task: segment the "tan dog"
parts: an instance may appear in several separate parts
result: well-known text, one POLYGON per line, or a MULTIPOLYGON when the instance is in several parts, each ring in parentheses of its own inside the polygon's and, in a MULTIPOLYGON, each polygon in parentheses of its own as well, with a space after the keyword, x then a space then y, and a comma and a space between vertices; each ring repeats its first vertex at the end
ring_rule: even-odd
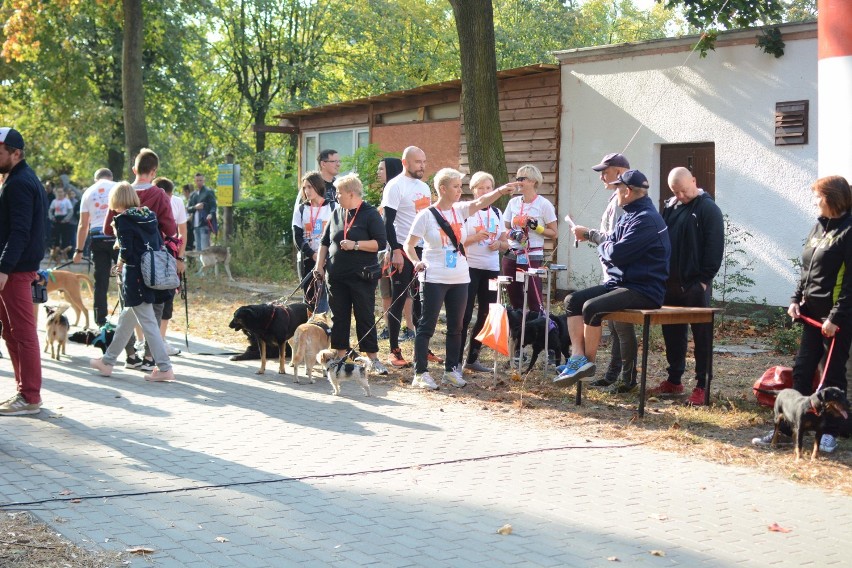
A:
POLYGON ((81 311, 85 317, 85 327, 89 328, 89 314, 88 310, 84 304, 81 294, 81 282, 86 282, 90 292, 93 292, 93 284, 91 279, 87 275, 61 270, 48 271, 48 276, 46 285, 48 293, 60 291, 63 293, 65 300, 69 302, 76 315, 75 326, 79 325, 81 311))
POLYGON ((205 269, 209 266, 214 266, 214 273, 218 278, 218 265, 221 263, 224 267, 230 281, 234 281, 230 271, 229 263, 230 261, 230 248, 221 246, 211 246, 202 251, 187 251, 186 256, 192 258, 200 258, 201 266, 197 273, 198 275, 202 275, 205 269))
POLYGON ((304 363, 307 376, 311 383, 315 383, 313 376, 313 367, 317 360, 317 356, 320 351, 329 347, 329 325, 327 313, 319 313, 312 316, 308 322, 297 327, 293 336, 289 341, 292 353, 291 361, 294 371, 294 382, 299 383, 299 366, 304 363))
POLYGON ((65 355, 65 348, 70 325, 67 317, 62 314, 70 307, 68 304, 62 304, 56 307, 47 305, 44 306, 48 315, 45 328, 46 334, 45 353, 50 346, 51 358, 56 360, 60 360, 60 354, 65 355), (58 344, 55 349, 54 343, 58 344))
POLYGON ((327 377, 333 388, 333 395, 339 396, 340 392, 340 384, 342 380, 350 379, 354 378, 360 383, 365 392, 366 396, 371 396, 370 388, 368 383, 367 370, 371 362, 367 357, 358 357, 352 362, 345 361, 338 357, 336 350, 326 349, 319 352, 317 356, 317 361, 322 364, 326 371, 327 377))
POLYGON ((72 248, 71 246, 67 246, 63 248, 56 246, 51 247, 48 259, 48 266, 57 266, 70 260, 68 256, 72 248))

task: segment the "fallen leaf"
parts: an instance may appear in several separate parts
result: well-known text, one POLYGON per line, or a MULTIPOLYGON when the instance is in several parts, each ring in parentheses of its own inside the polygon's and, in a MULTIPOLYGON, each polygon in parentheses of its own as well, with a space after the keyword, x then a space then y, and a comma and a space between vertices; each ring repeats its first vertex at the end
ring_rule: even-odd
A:
POLYGON ((65 489, 58 494, 63 495, 69 495, 73 493, 71 490, 65 489))
POLYGON ((511 524, 506 524, 498 529, 497 528, 497 533, 503 535, 508 535, 512 534, 513 529, 511 524))
POLYGON ((787 533, 791 532, 792 529, 785 528, 781 526, 777 523, 772 523, 772 524, 768 526, 768 530, 772 532, 776 532, 787 533))
POLYGON ((72 503, 76 504, 81 503, 81 499, 77 498, 70 500, 70 503, 72 503))
POLYGON ((229 541, 229 539, 223 536, 217 536, 215 540, 220 543, 230 542, 229 541))
POLYGON ((156 550, 152 548, 148 547, 140 546, 128 548, 125 551, 131 554, 152 554, 156 552, 156 550))
POLYGON ((665 557, 666 555, 666 553, 664 551, 660 550, 651 550, 650 553, 651 555, 661 557, 665 557))
POLYGON ((654 518, 661 521, 665 521, 669 519, 668 518, 667 515, 663 514, 658 514, 654 515, 650 515, 650 518, 654 518))
POLYGON ((620 560, 618 557, 614 556, 611 556, 607 558, 608 561, 615 562, 620 562, 620 560))

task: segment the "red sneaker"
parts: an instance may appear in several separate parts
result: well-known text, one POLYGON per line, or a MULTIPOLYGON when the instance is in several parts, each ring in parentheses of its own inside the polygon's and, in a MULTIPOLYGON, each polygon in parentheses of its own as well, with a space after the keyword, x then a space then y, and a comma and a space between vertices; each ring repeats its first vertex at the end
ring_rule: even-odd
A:
POLYGON ((430 350, 428 352, 427 359, 429 362, 438 363, 443 363, 444 361, 445 360, 436 355, 430 350))
POLYGON ((672 383, 667 380, 663 380, 658 386, 649 389, 648 394, 653 395, 678 395, 684 393, 684 386, 681 384, 676 384, 672 383))
POLYGON ((705 403, 705 389, 699 387, 695 387, 692 392, 690 396, 687 400, 687 404, 695 406, 703 406, 705 403))
POLYGON ((410 366, 410 363, 404 360, 400 348, 392 349, 388 361, 389 364, 396 368, 405 368, 410 366))

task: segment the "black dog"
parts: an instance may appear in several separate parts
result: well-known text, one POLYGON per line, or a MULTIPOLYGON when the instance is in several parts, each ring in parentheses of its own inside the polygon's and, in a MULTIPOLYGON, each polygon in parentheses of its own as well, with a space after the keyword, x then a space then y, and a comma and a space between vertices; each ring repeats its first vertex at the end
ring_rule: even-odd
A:
MULTIPOLYGON (((533 350, 530 362, 525 372, 528 373, 534 366, 540 353, 544 350, 545 335, 547 335, 548 347, 553 349, 556 353, 555 364, 559 364, 563 355, 566 359, 570 356, 570 338, 568 333, 566 316, 559 316, 551 314, 549 319, 539 314, 531 312, 527 315, 524 331, 524 346, 531 345, 533 350)), ((509 309, 507 313, 511 340, 514 347, 509 350, 513 353, 520 350, 519 346, 520 342, 522 318, 522 310, 509 309)))
POLYGON ((104 353, 112 341, 114 334, 114 326, 106 325, 95 331, 87 329, 75 332, 69 335, 69 341, 86 345, 90 345, 101 349, 104 353))
POLYGON ((782 420, 793 429, 794 451, 796 461, 800 460, 803 447, 804 434, 809 431, 815 431, 815 437, 811 459, 815 459, 818 455, 819 447, 829 414, 846 419, 848 416, 849 402, 841 389, 836 387, 828 387, 810 396, 804 396, 794 389, 785 389, 779 392, 774 405, 775 425, 771 446, 775 447, 782 420))
POLYGON ((264 374, 268 354, 267 347, 274 347, 277 351, 279 362, 279 373, 283 374, 285 357, 289 355, 289 347, 286 343, 293 335, 298 326, 308 321, 310 314, 308 306, 302 302, 288 305, 264 304, 244 306, 237 309, 228 327, 244 332, 259 349, 261 365, 256 374, 264 374))

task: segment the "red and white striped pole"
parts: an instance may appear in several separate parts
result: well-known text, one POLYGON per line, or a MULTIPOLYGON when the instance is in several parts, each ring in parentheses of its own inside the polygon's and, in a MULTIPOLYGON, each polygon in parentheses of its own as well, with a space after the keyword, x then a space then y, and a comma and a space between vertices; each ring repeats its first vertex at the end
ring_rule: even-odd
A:
POLYGON ((852 0, 818 0, 818 140, 819 146, 818 169, 819 176, 842 175, 852 182, 852 27, 852 0))

